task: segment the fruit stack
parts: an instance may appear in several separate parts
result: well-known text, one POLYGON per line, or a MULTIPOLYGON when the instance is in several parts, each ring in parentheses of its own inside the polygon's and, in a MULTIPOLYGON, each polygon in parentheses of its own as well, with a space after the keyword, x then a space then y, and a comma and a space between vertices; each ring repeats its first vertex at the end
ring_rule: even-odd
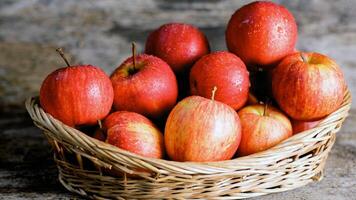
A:
MULTIPOLYGON (((226 42, 228 50, 211 52, 208 40, 204 33, 192 25, 180 23, 171 23, 165 24, 155 30, 148 36, 143 54, 136 54, 134 42, 132 46, 132 56, 128 58, 108 76, 98 67, 90 65, 70 65, 60 48, 58 51, 68 66, 52 72, 44 81, 40 90, 40 104, 44 111, 70 127, 81 130, 96 139, 91 139, 100 144, 109 143, 111 148, 118 148, 135 154, 142 158, 155 158, 156 162, 167 160, 192 163, 201 163, 227 160, 262 152, 273 147, 292 136, 317 126, 320 121, 341 107, 347 89, 341 69, 332 59, 319 53, 298 51, 295 47, 297 39, 297 25, 293 16, 285 7, 271 2, 253 2, 238 9, 232 16, 226 27, 226 42)), ((329 148, 331 142, 318 143, 317 153, 329 148), (320 145, 328 145, 325 149, 320 145)), ((173 167, 166 170, 178 173, 178 168, 173 167)), ((312 161, 317 162, 326 158, 324 153, 322 158, 312 161)), ((109 170, 110 175, 121 174, 109 170)), ((148 170, 135 169, 141 173, 148 170)), ((321 167, 312 167, 319 172, 321 167)), ((344 116, 338 122, 342 123, 344 116)), ((196 172, 202 172, 200 167, 196 172)), ((214 173, 215 168, 208 173, 214 173)), ((298 143, 299 147, 305 143, 298 143)))
POLYGON ((238 9, 232 16, 226 28, 226 43, 229 51, 210 52, 207 37, 197 28, 189 24, 171 23, 163 25, 151 33, 147 39, 144 54, 136 55, 135 45, 132 46, 132 56, 123 62, 109 77, 98 67, 90 65, 81 65, 71 66, 60 49, 58 50, 68 66, 54 71, 44 80, 40 92, 40 103, 43 109, 57 119, 70 126, 79 128, 83 126, 100 125, 92 136, 125 150, 144 156, 154 158, 165 158, 177 161, 189 161, 202 162, 226 160, 238 156, 244 156, 262 151, 272 147, 296 133, 316 126, 320 120, 337 109, 342 102, 345 90, 345 84, 342 71, 334 61, 326 56, 315 52, 300 52, 295 49, 297 38, 297 26, 293 15, 284 7, 271 2, 255 2, 238 9), (260 76, 265 76, 262 84, 260 76))

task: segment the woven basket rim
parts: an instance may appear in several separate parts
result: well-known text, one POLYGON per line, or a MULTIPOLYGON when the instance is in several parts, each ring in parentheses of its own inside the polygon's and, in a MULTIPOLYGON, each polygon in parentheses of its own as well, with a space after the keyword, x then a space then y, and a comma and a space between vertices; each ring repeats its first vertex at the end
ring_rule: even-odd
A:
MULTIPOLYGON (((38 103, 38 97, 31 97, 27 98, 25 105, 28 112, 33 120, 36 121, 36 117, 32 115, 32 113, 41 114, 46 116, 51 121, 56 123, 60 125, 65 129, 70 130, 78 134, 82 137, 90 141, 100 148, 112 151, 115 153, 119 153, 126 156, 144 161, 151 163, 158 163, 171 166, 184 167, 188 166, 192 168, 197 168, 209 166, 213 168, 219 168, 219 169, 238 164, 245 163, 263 161, 268 158, 269 159, 273 158, 274 152, 283 149, 287 149, 291 145, 296 145, 300 139, 309 136, 314 130, 319 129, 324 129, 329 127, 331 123, 336 123, 334 117, 339 113, 344 112, 346 116, 349 109, 350 109, 352 100, 351 99, 351 94, 348 88, 345 91, 345 93, 343 101, 339 108, 325 118, 319 123, 317 127, 299 133, 294 135, 275 146, 267 150, 257 153, 246 156, 234 158, 229 160, 210 162, 183 162, 161 159, 151 158, 138 155, 104 142, 98 140, 72 127, 68 126, 60 121, 56 119, 49 114, 44 111, 38 103)), ((290 157, 291 155, 286 153, 285 157, 290 157)), ((276 159, 282 159, 279 155, 276 159)))

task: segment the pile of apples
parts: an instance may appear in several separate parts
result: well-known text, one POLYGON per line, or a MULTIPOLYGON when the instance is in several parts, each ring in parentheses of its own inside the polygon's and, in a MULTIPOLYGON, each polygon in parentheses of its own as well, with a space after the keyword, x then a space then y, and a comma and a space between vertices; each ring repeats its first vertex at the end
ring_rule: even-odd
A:
POLYGON ((153 31, 147 38, 144 54, 135 55, 135 47, 132 48, 132 56, 123 62, 109 77, 98 67, 90 65, 81 65, 71 66, 60 51, 68 66, 54 71, 44 80, 40 92, 40 103, 43 109, 57 119, 70 126, 77 128, 101 125, 91 136, 123 149, 146 157, 171 159, 177 161, 189 161, 202 162, 226 160, 238 156, 244 156, 265 150, 272 147, 296 133, 316 126, 320 120, 337 109, 342 102, 346 86, 342 71, 334 61, 326 56, 315 52, 300 52, 295 49, 297 38, 297 25, 293 16, 285 7, 271 2, 253 2, 238 9, 232 16, 226 28, 226 43, 229 51, 211 52, 207 38, 199 29, 189 24, 177 23, 166 24, 153 31), (262 103, 256 98, 263 99, 266 103, 262 103))

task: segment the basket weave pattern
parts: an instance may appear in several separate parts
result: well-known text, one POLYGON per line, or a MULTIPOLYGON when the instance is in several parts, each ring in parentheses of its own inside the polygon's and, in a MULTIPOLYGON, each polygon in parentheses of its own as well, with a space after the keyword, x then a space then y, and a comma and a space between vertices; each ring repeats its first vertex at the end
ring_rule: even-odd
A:
POLYGON ((89 197, 99 199, 113 198, 118 199, 172 199, 196 198, 223 199, 240 199, 293 189, 321 179, 323 175, 323 169, 329 152, 335 141, 336 135, 347 115, 351 105, 351 97, 349 91, 346 91, 341 107, 323 120, 317 127, 295 135, 276 146, 266 151, 248 156, 226 161, 205 163, 179 162, 158 159, 146 158, 123 150, 90 137, 83 133, 62 123, 43 111, 39 105, 36 98, 29 98, 26 102, 26 107, 35 125, 43 130, 55 152, 54 157, 59 170, 59 181, 70 191, 89 197), (115 175, 105 172, 110 171, 116 171, 115 175))

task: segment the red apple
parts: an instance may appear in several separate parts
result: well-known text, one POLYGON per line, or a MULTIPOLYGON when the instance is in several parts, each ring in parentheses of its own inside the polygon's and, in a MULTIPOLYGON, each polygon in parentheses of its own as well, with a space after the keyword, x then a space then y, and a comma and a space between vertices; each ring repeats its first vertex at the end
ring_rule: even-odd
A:
POLYGON ((321 120, 311 121, 304 121, 292 120, 293 134, 295 134, 311 129, 315 127, 319 124, 321 120))
POLYGON ((110 111, 113 101, 113 88, 109 78, 100 68, 89 65, 79 65, 77 66, 71 66, 59 69, 49 74, 42 84, 40 91, 40 103, 43 109, 57 119, 70 126, 81 125, 92 125, 97 123, 97 121, 103 119, 110 111))
POLYGON ((241 134, 240 120, 236 112, 229 106, 223 103, 198 96, 191 96, 184 99, 177 104, 170 113, 166 123, 165 132, 164 136, 167 153, 172 160, 179 161, 194 161, 199 162, 218 161, 231 159, 239 146, 241 134))
POLYGON ((284 7, 273 2, 257 1, 244 6, 237 10, 232 16, 227 26, 226 35, 226 41, 228 49, 242 59, 248 66, 253 65, 258 65, 262 67, 266 67, 277 63, 285 56, 293 52, 294 50, 297 39, 297 26, 293 15, 284 7))
POLYGON ((286 139, 292 135, 292 127, 290 122, 288 118, 281 112, 274 107, 268 106, 268 108, 264 105, 253 105, 242 108, 238 113, 241 123, 242 130, 242 134, 240 146, 237 153, 241 156, 244 156, 266 150, 276 145, 282 141, 286 139))
POLYGON ((132 56, 125 61, 115 70, 111 76, 111 80, 114 88, 114 108, 117 110, 123 110, 135 112, 142 114, 148 117, 157 118, 163 115, 170 110, 176 103, 178 93, 176 77, 168 64, 159 58, 151 55, 142 54, 135 57, 134 60, 132 56), (136 68, 133 62, 135 60, 136 68))
POLYGON ((211 89, 216 85, 218 89, 215 98, 217 100, 227 104, 233 108, 238 109, 242 107, 246 102, 248 98, 249 86, 249 74, 244 63, 235 55, 231 53, 222 51, 220 52, 215 52, 204 56, 196 62, 191 70, 190 77, 190 86, 191 94, 205 97, 210 99, 211 93, 211 89))
POLYGON ((190 68, 194 63, 197 60, 202 56, 209 53, 209 44, 207 39, 203 33, 197 28, 193 26, 188 24, 178 23, 170 23, 161 26, 150 34, 146 42, 145 53, 154 55, 162 59, 168 63, 175 73, 180 73, 185 71, 189 71, 190 68))
POLYGON ((150 120, 143 116, 137 113, 124 111, 118 111, 110 114, 108 118, 111 118, 111 122, 113 122, 116 124, 111 124, 107 131, 107 143, 111 144, 120 148, 142 156, 153 158, 163 158, 164 152, 163 135, 150 120))
POLYGON ((338 65, 331 59, 324 55, 317 53, 305 53, 301 52, 290 55, 283 59, 281 63, 274 69, 272 76, 272 89, 273 95, 281 108, 285 112, 295 120, 310 121, 322 118, 334 111, 339 107, 343 100, 345 85, 343 74, 338 65))

